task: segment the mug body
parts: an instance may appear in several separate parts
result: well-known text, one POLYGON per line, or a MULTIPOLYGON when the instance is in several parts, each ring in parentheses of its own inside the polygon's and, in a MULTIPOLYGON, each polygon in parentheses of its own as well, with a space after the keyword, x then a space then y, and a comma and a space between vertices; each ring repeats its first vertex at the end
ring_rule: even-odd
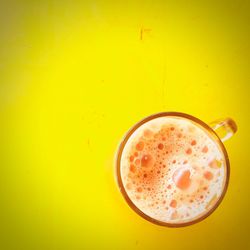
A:
POLYGON ((211 214, 219 205, 223 199, 227 190, 228 185, 229 181, 230 171, 230 166, 228 157, 227 152, 222 142, 219 137, 213 129, 208 125, 199 119, 190 115, 184 113, 174 112, 161 112, 163 113, 158 113, 145 118, 136 124, 129 130, 120 144, 117 154, 116 163, 116 175, 119 188, 123 196, 130 207, 138 214, 145 219, 149 221, 158 225, 170 227, 181 227, 191 225, 198 222, 203 220, 211 214), (185 222, 178 223, 172 222, 174 223, 164 221, 154 218, 150 216, 141 210, 133 201, 129 195, 123 181, 121 167, 121 162, 125 147, 132 135, 143 125, 151 121, 163 117, 173 117, 190 121, 196 126, 202 129, 208 133, 210 138, 217 144, 223 154, 225 167, 225 173, 223 189, 220 194, 219 198, 217 200, 207 212, 201 216, 192 220, 185 222))

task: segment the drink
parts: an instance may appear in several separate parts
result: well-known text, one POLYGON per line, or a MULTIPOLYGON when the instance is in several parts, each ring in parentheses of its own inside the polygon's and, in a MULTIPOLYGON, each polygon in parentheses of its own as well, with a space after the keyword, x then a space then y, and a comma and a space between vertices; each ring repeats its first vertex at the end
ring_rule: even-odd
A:
POLYGON ((229 173, 228 160, 223 145, 215 134, 197 120, 175 114, 166 116, 162 115, 143 122, 131 131, 122 144, 118 158, 118 177, 122 191, 130 205, 140 214, 150 220, 159 224, 168 225, 185 225, 201 219, 211 213, 220 202, 225 192, 227 186, 229 173))

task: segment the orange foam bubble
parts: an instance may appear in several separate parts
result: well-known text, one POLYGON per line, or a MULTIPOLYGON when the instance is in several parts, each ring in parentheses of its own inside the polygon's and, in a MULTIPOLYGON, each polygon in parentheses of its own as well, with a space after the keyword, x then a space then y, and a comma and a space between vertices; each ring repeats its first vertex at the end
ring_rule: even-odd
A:
POLYGON ((131 190, 132 188, 132 187, 131 183, 127 183, 126 185, 126 189, 131 190))
POLYGON ((186 150, 186 154, 192 154, 192 150, 193 149, 189 148, 186 150))
POLYGON ((138 151, 142 151, 144 147, 144 142, 140 141, 141 142, 137 143, 136 148, 138 151))
POLYGON ((136 171, 136 167, 132 164, 130 164, 130 171, 133 173, 137 172, 136 171))
POLYGON ((181 132, 180 134, 179 132, 177 135, 178 138, 181 138, 182 136, 181 132))
POLYGON ((135 165, 137 165, 137 167, 140 163, 140 159, 136 159, 135 161, 135 165))
POLYGON ((177 204, 177 201, 173 199, 173 201, 172 199, 169 205, 170 206, 173 208, 176 208, 177 204))
POLYGON ((190 175, 190 170, 186 169, 181 169, 181 168, 177 170, 176 170, 173 176, 173 180, 176 186, 180 189, 186 189, 190 186, 191 182, 190 175))
POLYGON ((145 154, 141 159, 141 166, 144 167, 150 167, 152 165, 153 161, 153 159, 151 155, 149 154, 145 154))
POLYGON ((222 166, 222 162, 216 159, 213 159, 213 160, 209 162, 209 167, 213 168, 217 169, 215 168, 220 168, 222 166))
POLYGON ((138 156, 138 152, 135 152, 134 155, 136 158, 138 156))
POLYGON ((208 151, 208 147, 206 146, 205 145, 202 149, 203 154, 204 153, 207 153, 208 151))
POLYGON ((153 132, 151 130, 147 129, 144 131, 144 136, 148 138, 152 137, 153 136, 153 132))
POLYGON ((204 174, 204 177, 208 180, 212 180, 213 179, 213 175, 210 171, 206 171, 204 174))
POLYGON ((193 146, 197 144, 196 140, 192 140, 191 145, 193 146))
POLYGON ((139 200, 141 199, 141 196, 140 195, 136 195, 136 199, 139 200))

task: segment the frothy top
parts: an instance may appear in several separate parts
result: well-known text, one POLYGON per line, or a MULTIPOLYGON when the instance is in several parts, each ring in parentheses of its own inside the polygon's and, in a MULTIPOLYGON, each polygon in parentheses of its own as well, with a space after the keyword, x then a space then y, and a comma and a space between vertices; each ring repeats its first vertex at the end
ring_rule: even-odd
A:
POLYGON ((129 198, 134 205, 145 214, 150 217, 161 222, 177 224, 190 222, 201 217, 211 210, 221 196, 225 186, 225 181, 227 173, 225 158, 221 148, 217 141, 213 139, 209 132, 200 125, 186 118, 171 116, 166 116, 153 119, 145 123, 135 130, 128 140, 124 148, 121 156, 120 169, 121 179, 126 192, 129 198))

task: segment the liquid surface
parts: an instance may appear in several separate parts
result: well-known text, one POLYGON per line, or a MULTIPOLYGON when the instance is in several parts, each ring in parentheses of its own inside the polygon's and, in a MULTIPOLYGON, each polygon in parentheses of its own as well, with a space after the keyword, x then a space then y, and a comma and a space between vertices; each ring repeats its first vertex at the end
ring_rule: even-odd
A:
POLYGON ((226 173, 226 167, 224 155, 219 145, 204 128, 188 119, 179 117, 169 116, 154 119, 145 123, 136 130, 128 140, 123 150, 120 164, 121 178, 126 192, 132 203, 145 214, 154 219, 163 222, 176 224, 189 222, 199 218, 208 212, 216 203, 224 190, 226 173))

